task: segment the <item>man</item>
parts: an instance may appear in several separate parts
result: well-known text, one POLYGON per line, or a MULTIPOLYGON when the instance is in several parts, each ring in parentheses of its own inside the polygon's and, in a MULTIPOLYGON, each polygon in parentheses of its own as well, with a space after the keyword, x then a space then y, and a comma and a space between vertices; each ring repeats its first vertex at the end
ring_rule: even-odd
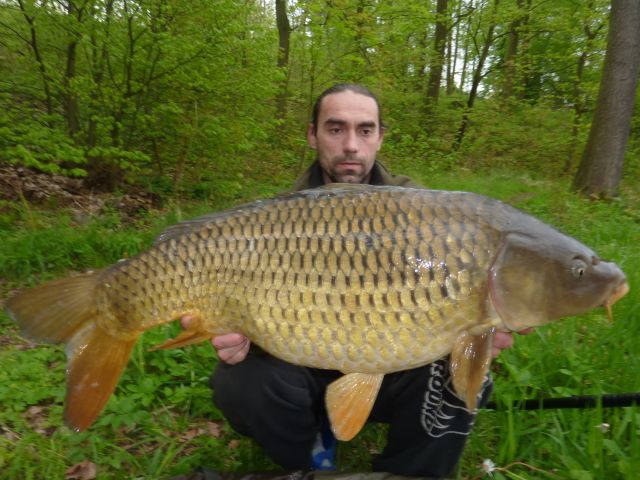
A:
MULTIPOLYGON (((275 462, 289 470, 305 470, 322 467, 321 459, 331 464, 331 459, 323 456, 326 445, 318 441, 318 434, 326 423, 324 393, 327 385, 340 376, 339 372, 307 368, 288 364, 250 346, 249 340, 242 335, 233 333, 216 337, 212 341, 220 360, 210 380, 214 393, 214 402, 224 414, 234 429, 255 439, 275 462)), ((474 420, 474 412, 467 411, 463 400, 457 397, 452 388, 446 358, 413 370, 386 374, 369 420, 389 423, 388 441, 384 451, 373 460, 373 469, 401 475, 440 477, 450 474, 457 464, 474 420)), ((317 159, 295 183, 293 190, 312 188, 335 182, 387 185, 417 186, 408 177, 392 176, 375 158, 381 147, 385 131, 376 97, 364 86, 339 83, 321 94, 314 105, 313 116, 307 130, 307 142, 317 153, 317 159)), ((512 344, 511 334, 496 334, 493 356, 512 344)), ((480 406, 487 401, 491 388, 491 380, 487 379, 481 394, 480 406)), ((185 316, 183 325, 189 321, 185 316)))

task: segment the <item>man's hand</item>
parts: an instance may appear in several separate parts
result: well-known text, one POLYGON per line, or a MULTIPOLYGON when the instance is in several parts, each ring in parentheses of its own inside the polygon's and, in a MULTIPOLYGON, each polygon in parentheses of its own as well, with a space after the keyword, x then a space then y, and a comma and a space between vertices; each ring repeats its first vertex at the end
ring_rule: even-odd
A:
MULTIPOLYGON (((245 359, 250 347, 250 340, 242 334, 236 333, 231 333, 227 334, 221 335, 212 338, 211 342, 217 352, 218 358, 224 362, 232 365, 240 362, 245 359)), ((187 315, 181 318, 181 326, 186 329, 193 317, 187 315)))
MULTIPOLYGON (((510 348, 512 347, 514 342, 513 337, 511 332, 505 332, 497 331, 493 340, 492 351, 492 357, 495 358, 498 356, 503 349, 510 348)), ((527 328, 516 333, 524 335, 533 332, 533 328, 527 328)))
POLYGON ((236 333, 231 333, 218 336, 212 338, 211 342, 217 352, 219 359, 229 364, 233 365, 243 361, 246 357, 250 347, 250 340, 242 334, 236 333))

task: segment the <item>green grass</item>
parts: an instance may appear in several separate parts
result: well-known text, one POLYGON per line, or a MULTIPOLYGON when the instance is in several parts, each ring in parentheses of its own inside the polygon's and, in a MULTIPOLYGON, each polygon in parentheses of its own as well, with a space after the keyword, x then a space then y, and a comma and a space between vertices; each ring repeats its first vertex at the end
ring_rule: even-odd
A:
MULTIPOLYGON (((631 392, 640 391, 640 326, 639 277, 640 211, 637 185, 626 185, 620 201, 592 202, 567 193, 567 179, 551 181, 532 175, 512 172, 435 174, 423 179, 417 166, 408 173, 429 187, 475 191, 508 201, 569 233, 620 265, 628 276, 632 291, 614 307, 614 323, 610 324, 601 309, 542 328, 529 335, 516 338, 516 347, 502 353, 493 366, 498 411, 481 411, 457 476, 467 479, 489 478, 479 467, 488 458, 497 466, 492 479, 633 479, 640 469, 640 409, 636 407, 610 409, 519 411, 518 401, 525 398, 631 392)), ((144 333, 114 394, 98 421, 86 433, 74 433, 62 425, 65 359, 61 347, 36 346, 19 338, 10 319, 0 316, 0 479, 64 478, 66 470, 86 460, 97 464, 98 478, 165 478, 203 465, 220 470, 251 471, 275 468, 256 445, 232 431, 212 404, 207 379, 216 360, 210 344, 175 350, 148 352, 149 348, 179 329, 175 324, 144 333)), ((0 290, 4 298, 11 290, 89 268, 99 268, 147 247, 164 225, 259 196, 275 194, 274 187, 254 185, 248 193, 234 193, 218 202, 204 201, 196 204, 172 203, 163 212, 125 223, 113 212, 94 218, 76 218, 68 211, 37 210, 22 204, 0 210, 0 290)), ((371 454, 383 448, 385 427, 370 425, 353 441, 339 446, 339 464, 342 471, 368 470, 371 454)))

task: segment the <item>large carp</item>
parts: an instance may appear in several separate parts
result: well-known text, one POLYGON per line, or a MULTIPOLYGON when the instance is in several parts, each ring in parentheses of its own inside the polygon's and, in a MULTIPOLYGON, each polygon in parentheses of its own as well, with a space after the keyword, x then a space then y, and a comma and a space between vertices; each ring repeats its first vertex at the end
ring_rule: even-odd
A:
POLYGON ((79 432, 91 425, 109 398, 141 332, 188 314, 196 317, 189 329, 159 347, 165 348, 197 343, 226 332, 239 332, 271 354, 294 364, 341 371, 346 374, 329 386, 325 400, 335 434, 340 439, 351 439, 365 423, 384 374, 425 365, 449 354, 455 390, 472 410, 491 359, 491 343, 495 330, 516 331, 602 306, 608 308, 629 290, 624 274, 615 264, 601 260, 592 250, 540 221, 501 202, 472 193, 336 184, 245 205, 182 223, 165 230, 149 250, 103 270, 56 281, 24 291, 7 301, 7 312, 16 320, 24 335, 32 340, 66 344, 68 360, 65 422, 79 432))

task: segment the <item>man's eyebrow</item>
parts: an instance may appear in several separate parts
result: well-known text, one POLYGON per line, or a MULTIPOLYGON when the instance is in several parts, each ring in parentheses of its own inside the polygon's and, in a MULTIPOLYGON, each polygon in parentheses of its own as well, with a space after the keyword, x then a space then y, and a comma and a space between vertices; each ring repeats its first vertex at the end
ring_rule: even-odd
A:
MULTIPOLYGON (((346 125, 348 122, 344 120, 337 118, 331 117, 327 119, 326 119, 324 123, 326 125, 346 125)), ((363 121, 365 122, 358 123, 357 126, 358 128, 367 127, 376 127, 376 124, 377 125, 375 121, 363 121)))
POLYGON ((341 119, 335 118, 329 117, 331 118, 326 119, 324 123, 324 124, 337 125, 344 125, 347 123, 346 121, 341 119))

